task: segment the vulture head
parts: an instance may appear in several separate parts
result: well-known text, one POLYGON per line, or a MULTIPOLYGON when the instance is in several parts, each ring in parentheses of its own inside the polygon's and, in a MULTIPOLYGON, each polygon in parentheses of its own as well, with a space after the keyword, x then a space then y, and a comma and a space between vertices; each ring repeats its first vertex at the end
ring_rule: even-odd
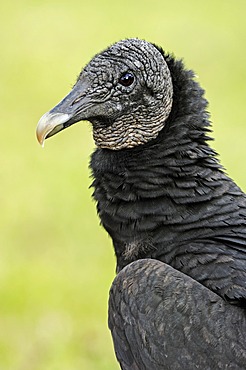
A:
POLYGON ((93 129, 93 136, 97 147, 115 150, 134 147, 155 139, 164 126, 172 107, 173 86, 169 69, 161 52, 155 45, 139 39, 128 39, 116 43, 101 53, 96 55, 82 71, 72 91, 55 107, 41 117, 37 127, 37 138, 42 145, 45 139, 53 135, 79 121, 86 120, 91 122, 93 129))

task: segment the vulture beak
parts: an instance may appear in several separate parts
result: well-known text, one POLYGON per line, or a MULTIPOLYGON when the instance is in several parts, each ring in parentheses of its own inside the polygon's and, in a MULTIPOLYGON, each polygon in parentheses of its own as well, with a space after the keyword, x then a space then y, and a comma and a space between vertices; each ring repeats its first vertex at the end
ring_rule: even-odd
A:
POLYGON ((36 132, 37 140, 43 147, 45 139, 50 137, 54 135, 64 129, 81 120, 86 119, 86 108, 88 105, 88 99, 86 95, 86 83, 81 85, 81 81, 79 81, 74 87, 72 91, 57 105, 51 110, 43 115, 39 121, 37 127, 36 132))

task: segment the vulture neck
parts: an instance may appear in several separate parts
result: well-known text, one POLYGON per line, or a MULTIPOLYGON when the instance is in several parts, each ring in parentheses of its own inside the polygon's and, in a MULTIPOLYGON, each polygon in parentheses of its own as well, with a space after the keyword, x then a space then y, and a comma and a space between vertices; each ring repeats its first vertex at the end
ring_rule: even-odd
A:
POLYGON ((132 149, 116 151, 104 149, 97 149, 93 154, 91 160, 91 166, 93 178, 94 197, 97 202, 97 208, 102 224, 112 237, 117 258, 118 270, 134 260, 147 257, 162 258, 169 264, 175 253, 174 246, 190 241, 194 238, 198 239, 211 236, 211 228, 207 227, 207 219, 214 223, 220 217, 222 206, 219 201, 222 195, 229 190, 230 183, 224 174, 214 152, 207 144, 210 123, 206 111, 207 102, 203 97, 203 91, 193 79, 193 73, 184 69, 182 63, 166 56, 173 80, 174 94, 172 111, 163 129, 157 138, 144 145, 132 149), (201 214, 206 214, 206 220, 201 220, 201 214))

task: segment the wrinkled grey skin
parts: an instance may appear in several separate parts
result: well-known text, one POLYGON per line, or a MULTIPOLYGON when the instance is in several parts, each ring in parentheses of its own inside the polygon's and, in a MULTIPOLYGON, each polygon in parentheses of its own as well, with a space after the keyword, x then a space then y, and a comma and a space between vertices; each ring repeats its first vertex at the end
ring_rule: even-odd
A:
POLYGON ((93 126, 93 136, 97 147, 117 150, 137 146, 157 137, 158 133, 162 129, 171 110, 173 89, 170 73, 164 58, 155 46, 147 42, 135 38, 118 42, 94 57, 82 71, 71 93, 52 110, 42 117, 37 128, 37 135, 40 142, 72 124, 81 120, 89 120, 93 126), (125 72, 130 72, 134 77, 133 83, 127 87, 121 85, 119 81, 121 77, 125 72))

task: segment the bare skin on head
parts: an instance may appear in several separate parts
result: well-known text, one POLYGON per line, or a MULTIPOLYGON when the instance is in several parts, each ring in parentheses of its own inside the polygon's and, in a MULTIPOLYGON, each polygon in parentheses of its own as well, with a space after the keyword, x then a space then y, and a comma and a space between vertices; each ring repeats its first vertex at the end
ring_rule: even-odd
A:
POLYGON ((43 144, 44 140, 72 124, 81 120, 89 120, 93 126, 93 135, 96 145, 101 148, 116 150, 134 147, 145 143, 157 137, 171 111, 173 90, 171 76, 164 58, 156 47, 145 41, 134 39, 130 39, 116 43, 100 54, 96 55, 82 71, 71 93, 56 107, 41 118, 37 128, 37 138, 43 144))

